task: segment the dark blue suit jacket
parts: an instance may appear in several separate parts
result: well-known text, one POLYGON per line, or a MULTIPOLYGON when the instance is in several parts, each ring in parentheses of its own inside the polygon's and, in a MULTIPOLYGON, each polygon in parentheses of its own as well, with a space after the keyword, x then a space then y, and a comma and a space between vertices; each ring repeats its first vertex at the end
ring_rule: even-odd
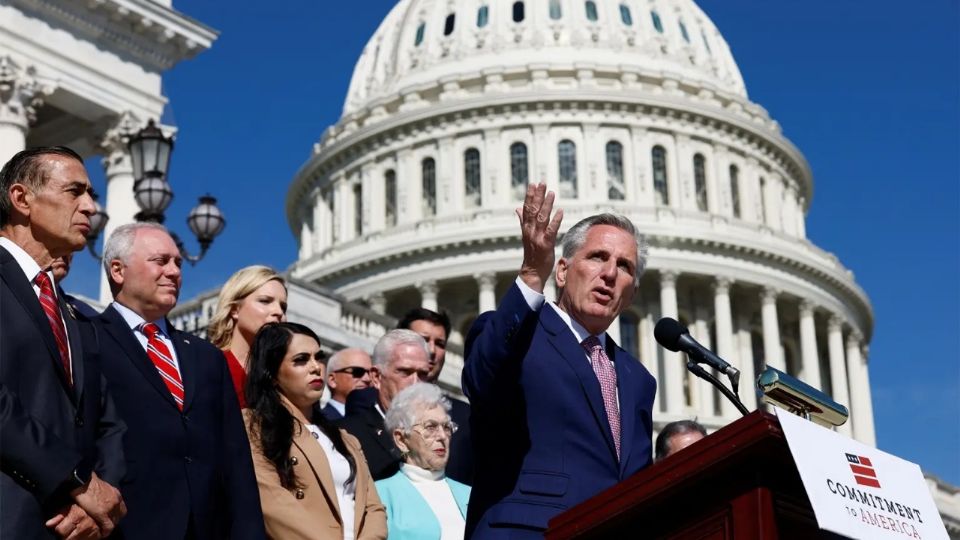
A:
POLYGON ((467 515, 467 535, 477 538, 501 538, 525 533, 541 534, 552 517, 613 485, 652 463, 652 406, 657 383, 644 367, 608 337, 607 355, 616 363, 621 421, 621 458, 618 462, 599 384, 583 349, 566 324, 549 305, 536 312, 530 310, 516 284, 507 293, 496 311, 485 313, 474 324, 467 342, 467 358, 463 374, 463 389, 471 400, 473 437, 477 467, 467 515))
POLYGON ((128 426, 125 442, 128 474, 121 488, 129 513, 120 523, 121 536, 131 539, 182 539, 190 532, 195 538, 265 538, 259 495, 245 430, 225 359, 222 352, 206 341, 168 326, 175 348, 185 389, 184 410, 180 411, 151 361, 120 313, 110 305, 99 318, 102 340, 103 369, 118 408, 128 426))
POLYGON ((0 538, 35 539, 54 537, 43 524, 53 512, 69 502, 63 483, 82 460, 94 465, 98 475, 117 488, 123 476, 125 463, 122 442, 124 426, 106 392, 98 357, 98 337, 93 324, 80 314, 68 308, 60 297, 60 306, 72 352, 73 386, 68 383, 52 331, 31 284, 7 249, 0 247, 0 470, 0 538))

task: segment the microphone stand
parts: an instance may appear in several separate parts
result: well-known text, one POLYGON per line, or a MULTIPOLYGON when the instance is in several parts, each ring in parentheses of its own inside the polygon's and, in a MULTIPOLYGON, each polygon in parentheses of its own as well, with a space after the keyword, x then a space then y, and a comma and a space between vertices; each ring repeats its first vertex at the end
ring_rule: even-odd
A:
POLYGON ((688 360, 686 367, 692 373, 700 378, 705 380, 721 391, 727 399, 733 403, 744 417, 749 414, 749 410, 744 406, 739 397, 700 365, 692 361, 688 360))

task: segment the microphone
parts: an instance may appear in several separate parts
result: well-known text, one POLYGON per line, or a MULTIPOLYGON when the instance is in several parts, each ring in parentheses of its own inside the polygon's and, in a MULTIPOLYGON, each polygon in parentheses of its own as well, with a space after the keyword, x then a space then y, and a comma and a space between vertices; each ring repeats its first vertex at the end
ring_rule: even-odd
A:
POLYGON ((668 317, 663 317, 657 323, 654 330, 655 340, 665 348, 674 352, 685 352, 695 363, 704 363, 729 377, 734 381, 739 381, 740 371, 735 368, 691 337, 687 328, 677 321, 668 317))

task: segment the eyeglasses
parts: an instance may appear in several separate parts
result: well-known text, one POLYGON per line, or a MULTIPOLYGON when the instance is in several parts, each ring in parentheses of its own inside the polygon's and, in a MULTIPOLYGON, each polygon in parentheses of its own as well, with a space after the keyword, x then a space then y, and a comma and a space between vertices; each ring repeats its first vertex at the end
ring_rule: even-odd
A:
POLYGON ((361 378, 370 371, 370 369, 358 366, 353 366, 340 369, 334 371, 334 373, 349 373, 352 377, 357 378, 361 378))
POLYGON ((423 430, 423 437, 436 438, 439 436, 441 429, 447 436, 451 436, 457 431, 459 427, 456 423, 452 421, 441 423, 434 421, 429 421, 412 425, 412 427, 422 426, 423 430))

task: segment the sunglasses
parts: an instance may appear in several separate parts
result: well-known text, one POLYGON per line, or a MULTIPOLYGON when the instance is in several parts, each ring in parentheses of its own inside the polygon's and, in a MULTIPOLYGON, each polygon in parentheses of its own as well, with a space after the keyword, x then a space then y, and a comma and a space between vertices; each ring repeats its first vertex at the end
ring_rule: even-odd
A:
POLYGON ((357 378, 362 378, 365 374, 369 372, 370 370, 366 368, 358 366, 353 366, 340 369, 334 371, 334 373, 349 373, 352 377, 357 378))

